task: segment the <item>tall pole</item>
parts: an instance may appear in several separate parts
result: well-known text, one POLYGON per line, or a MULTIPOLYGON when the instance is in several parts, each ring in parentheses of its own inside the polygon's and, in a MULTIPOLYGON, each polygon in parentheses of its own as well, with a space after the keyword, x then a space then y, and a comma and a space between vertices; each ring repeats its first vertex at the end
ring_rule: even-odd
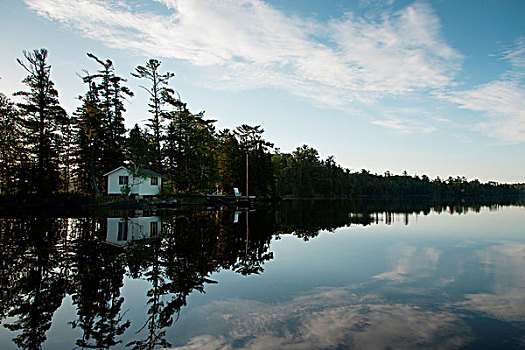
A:
POLYGON ((249 176, 248 165, 249 167, 248 160, 248 153, 246 153, 246 195, 248 198, 249 194, 249 176))
POLYGON ((247 256, 248 251, 249 237, 249 210, 247 210, 246 213, 246 238, 245 253, 247 256))

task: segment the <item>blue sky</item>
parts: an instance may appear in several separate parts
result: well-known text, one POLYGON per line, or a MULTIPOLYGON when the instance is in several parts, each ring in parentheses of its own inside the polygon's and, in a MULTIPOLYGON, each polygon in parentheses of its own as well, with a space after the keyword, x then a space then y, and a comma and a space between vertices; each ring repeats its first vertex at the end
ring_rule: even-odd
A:
POLYGON ((8 95, 22 88, 23 70, 15 61, 26 50, 44 47, 49 50, 53 77, 66 110, 72 113, 79 103, 75 98, 86 91, 77 75, 84 69, 94 71, 97 67, 85 54, 91 52, 102 58, 112 59, 119 74, 127 78, 136 95, 128 104, 127 124, 142 123, 147 117, 146 96, 129 73, 152 56, 162 61, 161 70, 175 72, 172 84, 194 112, 205 110, 208 117, 219 120, 218 128, 233 128, 241 123, 262 124, 268 139, 287 152, 305 143, 319 150, 322 156, 334 155, 339 163, 355 171, 365 168, 378 173, 386 171, 444 177, 460 175, 485 181, 525 182, 525 1, 515 1, 392 1, 198 0, 3 0, 0 4, 1 53, 0 58, 0 90, 8 95))

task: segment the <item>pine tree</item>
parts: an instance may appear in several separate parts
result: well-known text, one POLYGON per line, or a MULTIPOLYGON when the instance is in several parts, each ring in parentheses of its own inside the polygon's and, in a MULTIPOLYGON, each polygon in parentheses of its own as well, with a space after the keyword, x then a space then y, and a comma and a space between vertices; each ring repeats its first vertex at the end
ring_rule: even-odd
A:
POLYGON ((245 154, 240 148, 239 143, 234 134, 230 130, 226 129, 219 132, 218 138, 219 142, 218 170, 220 175, 219 186, 222 192, 227 193, 233 193, 233 188, 243 188, 245 181, 245 154))
MULTIPOLYGON (((246 192, 246 175, 243 176, 244 184, 240 187, 245 189, 246 193, 261 196, 271 196, 274 191, 274 173, 272 160, 272 156, 270 150, 273 146, 273 144, 263 139, 262 135, 264 132, 260 125, 254 126, 244 124, 239 126, 233 131, 238 141, 240 150, 248 159, 249 186, 250 190, 246 192)), ((246 164, 243 168, 246 173, 246 164)))
POLYGON ((124 152, 124 142, 126 130, 124 124, 123 112, 126 111, 123 102, 126 98, 134 95, 130 89, 121 84, 127 80, 116 75, 114 66, 111 60, 107 59, 104 61, 89 52, 88 57, 93 59, 102 66, 92 77, 93 80, 98 82, 96 88, 98 90, 100 99, 99 106, 103 115, 101 121, 104 127, 102 166, 102 171, 109 171, 121 165, 125 161, 124 152))
POLYGON ((179 98, 174 98, 172 94, 165 94, 165 100, 175 109, 163 114, 165 119, 169 120, 163 149, 166 159, 166 169, 169 173, 168 180, 172 187, 187 193, 207 192, 215 186, 218 180, 218 170, 217 166, 218 158, 218 142, 213 124, 215 120, 204 119, 204 112, 193 114, 187 109, 186 104, 182 103, 179 98))
POLYGON ((94 75, 85 70, 81 80, 89 87, 85 95, 78 99, 83 103, 74 114, 74 155, 77 166, 75 173, 77 186, 80 191, 90 193, 100 194, 99 184, 104 173, 122 165, 125 159, 124 149, 125 141, 125 130, 123 114, 125 110, 123 102, 126 97, 133 97, 133 92, 121 84, 127 80, 116 75, 112 61, 108 59, 104 61, 92 54, 88 53, 88 57, 93 59, 102 66, 94 75))
POLYGON ((63 108, 59 106, 58 93, 50 77, 51 67, 47 62, 48 52, 45 48, 31 52, 23 52, 25 60, 17 59, 18 63, 27 71, 28 75, 22 82, 29 87, 29 91, 21 91, 14 94, 21 97, 26 101, 17 104, 22 118, 23 132, 22 137, 24 146, 29 152, 28 161, 34 169, 34 178, 30 179, 31 190, 41 194, 46 194, 56 191, 60 186, 59 160, 60 154, 63 150, 61 129, 68 121, 67 115, 63 108))
POLYGON ((74 138, 73 142, 74 146, 74 150, 73 155, 75 160, 76 168, 74 173, 76 181, 76 187, 80 192, 101 194, 98 184, 100 180, 102 156, 103 155, 104 125, 103 119, 104 115, 100 107, 100 97, 93 76, 87 73, 82 79, 88 86, 88 90, 84 96, 78 97, 82 104, 74 114, 74 138))
POLYGON ((163 128, 162 124, 163 118, 163 107, 164 101, 163 96, 168 93, 173 93, 173 90, 169 88, 169 79, 173 78, 175 74, 168 72, 163 74, 159 73, 159 69, 161 62, 155 59, 150 59, 145 66, 137 66, 135 70, 131 75, 140 79, 146 79, 151 83, 150 87, 140 86, 147 91, 150 97, 149 110, 151 116, 148 120, 147 126, 152 130, 152 141, 154 152, 153 169, 157 171, 162 171, 162 162, 163 158, 162 153, 163 128))
POLYGON ((19 164, 19 160, 22 149, 20 141, 20 123, 17 112, 12 102, 2 93, 0 93, 0 194, 10 194, 16 192, 17 188, 17 175, 19 164))
POLYGON ((126 141, 126 159, 131 163, 134 168, 148 168, 151 163, 151 157, 149 143, 149 135, 138 126, 138 124, 134 124, 136 125, 129 131, 129 135, 126 141))

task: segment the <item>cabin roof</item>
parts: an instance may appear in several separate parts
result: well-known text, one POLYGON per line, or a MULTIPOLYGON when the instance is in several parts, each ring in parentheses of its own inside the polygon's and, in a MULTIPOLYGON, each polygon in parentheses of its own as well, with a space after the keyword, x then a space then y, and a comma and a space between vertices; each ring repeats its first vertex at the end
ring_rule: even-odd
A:
POLYGON ((140 174, 141 173, 145 173, 151 176, 162 177, 163 177, 163 175, 157 172, 150 169, 139 169, 140 174))
MULTIPOLYGON (((138 175, 142 174, 146 174, 150 176, 163 177, 163 175, 159 173, 149 169, 138 169, 138 175)), ((122 169, 127 170, 129 169, 124 166, 119 166, 121 167, 116 168, 105 174, 102 176, 106 176, 110 175, 115 172, 122 169)))

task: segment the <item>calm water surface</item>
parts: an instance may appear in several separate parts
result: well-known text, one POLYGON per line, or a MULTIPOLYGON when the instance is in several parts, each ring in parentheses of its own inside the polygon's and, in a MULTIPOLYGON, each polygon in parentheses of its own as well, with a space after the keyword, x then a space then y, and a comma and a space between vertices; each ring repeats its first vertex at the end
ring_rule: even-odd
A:
POLYGON ((53 349, 94 348, 109 349, 412 349, 525 349, 525 208, 519 201, 496 205, 483 205, 472 203, 441 204, 410 202, 291 201, 250 211, 189 211, 113 212, 78 218, 33 217, 0 219, 0 349, 53 349))

